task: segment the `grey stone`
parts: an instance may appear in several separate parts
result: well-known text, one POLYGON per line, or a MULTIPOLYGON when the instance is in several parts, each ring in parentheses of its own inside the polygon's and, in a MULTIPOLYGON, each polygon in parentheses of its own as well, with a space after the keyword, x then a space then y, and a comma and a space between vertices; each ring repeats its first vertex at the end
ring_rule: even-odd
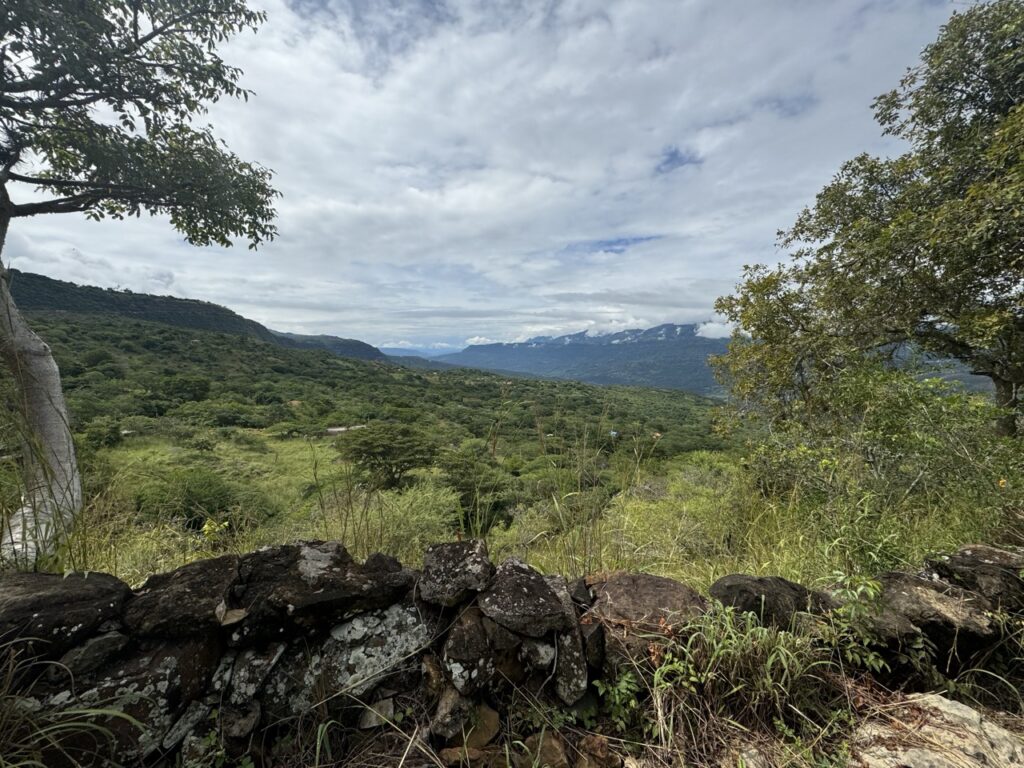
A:
POLYGON ((632 657, 645 654, 652 636, 668 635, 705 611, 707 606, 706 600, 692 588, 674 580, 649 574, 617 572, 593 581, 592 587, 595 598, 592 608, 581 620, 585 623, 599 622, 605 626, 605 655, 626 656, 632 657))
POLYGON ((941 578, 965 589, 978 593, 989 601, 995 608, 1010 611, 1024 611, 1024 551, 1017 549, 1003 549, 975 544, 962 547, 954 554, 930 560, 928 566, 941 578))
POLYGON ((73 679, 79 679, 95 671, 113 659, 125 649, 130 639, 123 634, 115 631, 93 637, 69 651, 61 658, 59 667, 55 667, 51 672, 51 679, 60 679, 69 673, 73 679))
POLYGON ((282 718, 305 714, 321 703, 350 704, 350 697, 360 698, 390 675, 406 669, 419 668, 419 655, 433 640, 432 629, 412 604, 396 604, 380 610, 360 615, 335 626, 320 644, 306 649, 305 643, 292 645, 272 671, 264 686, 264 703, 271 716, 282 718))
POLYGON ((259 649, 245 649, 237 654, 231 669, 228 702, 237 706, 243 706, 259 695, 265 682, 283 655, 288 646, 284 642, 278 642, 259 649))
POLYGON ((124 603, 132 595, 129 587, 118 578, 100 573, 74 573, 66 575, 39 573, 0 573, 0 637, 4 642, 20 640, 27 646, 29 653, 57 658, 86 639, 106 622, 119 621, 124 603))
POLYGON ((478 603, 482 612, 498 624, 518 634, 530 637, 541 637, 552 631, 568 629, 571 625, 561 601, 544 576, 516 558, 509 558, 498 567, 491 587, 480 595, 478 603))
POLYGON ((862 724, 850 739, 851 755, 850 768, 984 768, 1024 766, 1024 740, 968 706, 935 695, 911 696, 899 709, 890 712, 884 721, 872 721, 862 724))
POLYGON ((483 617, 477 606, 470 606, 459 614, 451 628, 444 646, 443 657, 444 665, 453 686, 463 695, 471 695, 489 683, 495 671, 493 655, 483 623, 483 617))
POLYGON ((476 706, 473 700, 462 695, 454 687, 448 687, 441 694, 434 716, 431 721, 430 729, 432 733, 445 739, 452 739, 463 733, 468 733, 471 729, 476 706))
POLYGON ((952 673, 977 650, 983 647, 996 637, 998 628, 987 612, 992 606, 981 596, 941 582, 906 573, 892 572, 879 577, 882 588, 876 611, 869 617, 869 628, 880 644, 900 652, 919 638, 926 638, 933 652, 933 660, 943 673, 952 673))
POLYGON ((270 547, 242 557, 239 566, 240 583, 235 587, 229 609, 241 609, 247 612, 232 628, 228 641, 236 646, 284 639, 293 634, 322 630, 360 613, 386 607, 402 600, 411 588, 415 578, 413 572, 404 568, 393 558, 382 555, 372 555, 362 564, 356 563, 342 545, 336 542, 308 542, 300 544, 270 547))
POLYGON ((709 590, 710 595, 726 606, 733 607, 740 611, 756 614, 762 624, 790 630, 798 613, 823 614, 837 605, 827 594, 810 590, 797 583, 775 576, 760 577, 736 574, 723 577, 716 581, 709 590))
POLYGON ((450 608, 462 602, 471 595, 487 588, 495 572, 494 566, 489 559, 486 545, 481 539, 435 544, 425 551, 422 571, 418 584, 418 594, 424 601, 450 608))
POLYGON ((238 556, 226 555, 221 557, 193 562, 168 573, 157 574, 148 578, 143 586, 126 606, 124 621, 131 634, 141 636, 180 637, 219 630, 223 609, 238 578, 238 556))

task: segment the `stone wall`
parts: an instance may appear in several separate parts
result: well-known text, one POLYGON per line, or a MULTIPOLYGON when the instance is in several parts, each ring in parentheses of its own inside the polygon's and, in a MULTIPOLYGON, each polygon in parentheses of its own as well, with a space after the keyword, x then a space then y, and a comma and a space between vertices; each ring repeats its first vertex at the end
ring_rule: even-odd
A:
MULTIPOLYGON (((116 758, 126 764, 170 764, 195 751, 212 730, 219 734, 229 753, 253 755, 258 766, 279 734, 299 723, 334 720, 371 731, 424 709, 428 724, 418 736, 435 749, 456 743, 486 756, 485 745, 497 737, 498 715, 492 707, 512 685, 552 707, 576 705, 616 660, 646 654, 651 638, 684 630, 686 622, 706 610, 710 599, 671 579, 644 574, 611 573, 574 581, 542 574, 514 558, 494 567, 482 542, 470 541, 435 545, 426 552, 421 572, 380 554, 357 563, 338 542, 310 542, 201 561, 152 577, 137 592, 105 573, 0 575, 0 636, 35 656, 59 662, 35 679, 30 694, 42 707, 116 707, 135 720, 111 719, 105 725, 116 735, 116 758)), ((892 670, 886 683, 909 688, 929 683, 920 674, 924 657, 934 671, 951 676, 998 644, 1004 631, 997 618, 1024 616, 1024 553, 973 545, 930 562, 920 573, 883 573, 880 606, 869 620, 892 670)), ((837 607, 835 598, 779 578, 731 575, 716 582, 708 597, 759 615, 762 622, 787 627, 803 613, 825 613, 837 607)), ((545 761, 585 768, 622 765, 602 741, 578 742, 568 752, 560 742, 542 738, 532 748, 556 752, 545 761)), ((1024 748, 1009 734, 1000 759, 1024 765, 1024 748)), ((863 747, 864 756, 885 741, 870 737, 863 747)), ((95 746, 83 742, 81 755, 95 746)), ((415 753, 404 764, 417 765, 415 753)))

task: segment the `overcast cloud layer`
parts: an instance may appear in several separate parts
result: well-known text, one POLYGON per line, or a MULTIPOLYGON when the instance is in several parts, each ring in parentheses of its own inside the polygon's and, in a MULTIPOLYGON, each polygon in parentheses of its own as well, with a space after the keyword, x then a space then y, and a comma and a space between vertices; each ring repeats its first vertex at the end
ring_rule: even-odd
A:
POLYGON ((349 336, 382 345, 508 340, 536 335, 708 320, 715 297, 732 289, 745 263, 779 261, 774 240, 844 160, 860 152, 891 153, 900 148, 881 137, 869 109, 873 97, 895 85, 954 8, 947 0, 590 0, 452 0, 260 0, 270 19, 257 35, 242 36, 223 49, 226 60, 243 68, 255 99, 217 105, 209 118, 236 153, 276 170, 280 239, 258 251, 190 248, 162 219, 96 223, 65 215, 15 221, 8 239, 11 266, 71 281, 212 300, 279 330, 349 336))

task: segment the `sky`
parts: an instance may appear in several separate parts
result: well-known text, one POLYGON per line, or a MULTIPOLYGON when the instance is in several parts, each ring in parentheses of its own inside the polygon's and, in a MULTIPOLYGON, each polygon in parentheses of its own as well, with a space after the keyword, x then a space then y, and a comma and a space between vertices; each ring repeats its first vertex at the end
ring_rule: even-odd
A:
POLYGON ((96 223, 67 213, 14 221, 4 254, 13 267, 75 282, 214 301, 282 332, 335 334, 385 346, 456 347, 589 330, 599 332, 677 323, 703 323, 708 336, 724 331, 713 312, 714 299, 733 290, 744 265, 784 260, 774 241, 846 160, 863 151, 892 155, 902 149, 873 122, 871 100, 896 84, 957 5, 941 0, 255 0, 269 15, 259 33, 240 35, 222 48, 222 56, 245 71, 242 85, 255 92, 248 102, 222 101, 211 109, 208 120, 236 154, 274 169, 280 236, 259 250, 191 247, 161 218, 96 223))

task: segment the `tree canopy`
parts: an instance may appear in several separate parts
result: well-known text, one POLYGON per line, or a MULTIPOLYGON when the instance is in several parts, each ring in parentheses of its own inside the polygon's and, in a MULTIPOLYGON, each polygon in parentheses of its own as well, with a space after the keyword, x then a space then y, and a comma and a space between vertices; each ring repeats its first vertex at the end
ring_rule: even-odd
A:
POLYGON ((907 151, 890 159, 863 154, 847 162, 788 231, 780 233, 780 246, 792 250, 791 262, 777 267, 749 266, 736 294, 720 299, 716 307, 740 329, 720 368, 740 399, 784 413, 814 397, 819 384, 864 355, 891 356, 913 349, 963 361, 973 372, 992 378, 1003 413, 1000 429, 1013 434, 1024 391, 1024 100, 1024 1, 1000 0, 955 13, 898 87, 875 100, 875 117, 885 133, 906 141, 907 151))
POLYGON ((190 243, 230 245, 233 238, 244 238, 253 247, 275 235, 269 170, 238 158, 216 139, 211 128, 198 122, 210 104, 223 96, 247 98, 250 93, 239 85, 240 70, 223 62, 215 47, 240 31, 257 28, 265 16, 237 0, 13 0, 0 7, 0 179, 7 216, 16 218, 48 213, 83 212, 93 218, 135 216, 143 212, 165 214, 190 243), (17 186, 34 187, 48 194, 19 201, 8 197, 17 186))

